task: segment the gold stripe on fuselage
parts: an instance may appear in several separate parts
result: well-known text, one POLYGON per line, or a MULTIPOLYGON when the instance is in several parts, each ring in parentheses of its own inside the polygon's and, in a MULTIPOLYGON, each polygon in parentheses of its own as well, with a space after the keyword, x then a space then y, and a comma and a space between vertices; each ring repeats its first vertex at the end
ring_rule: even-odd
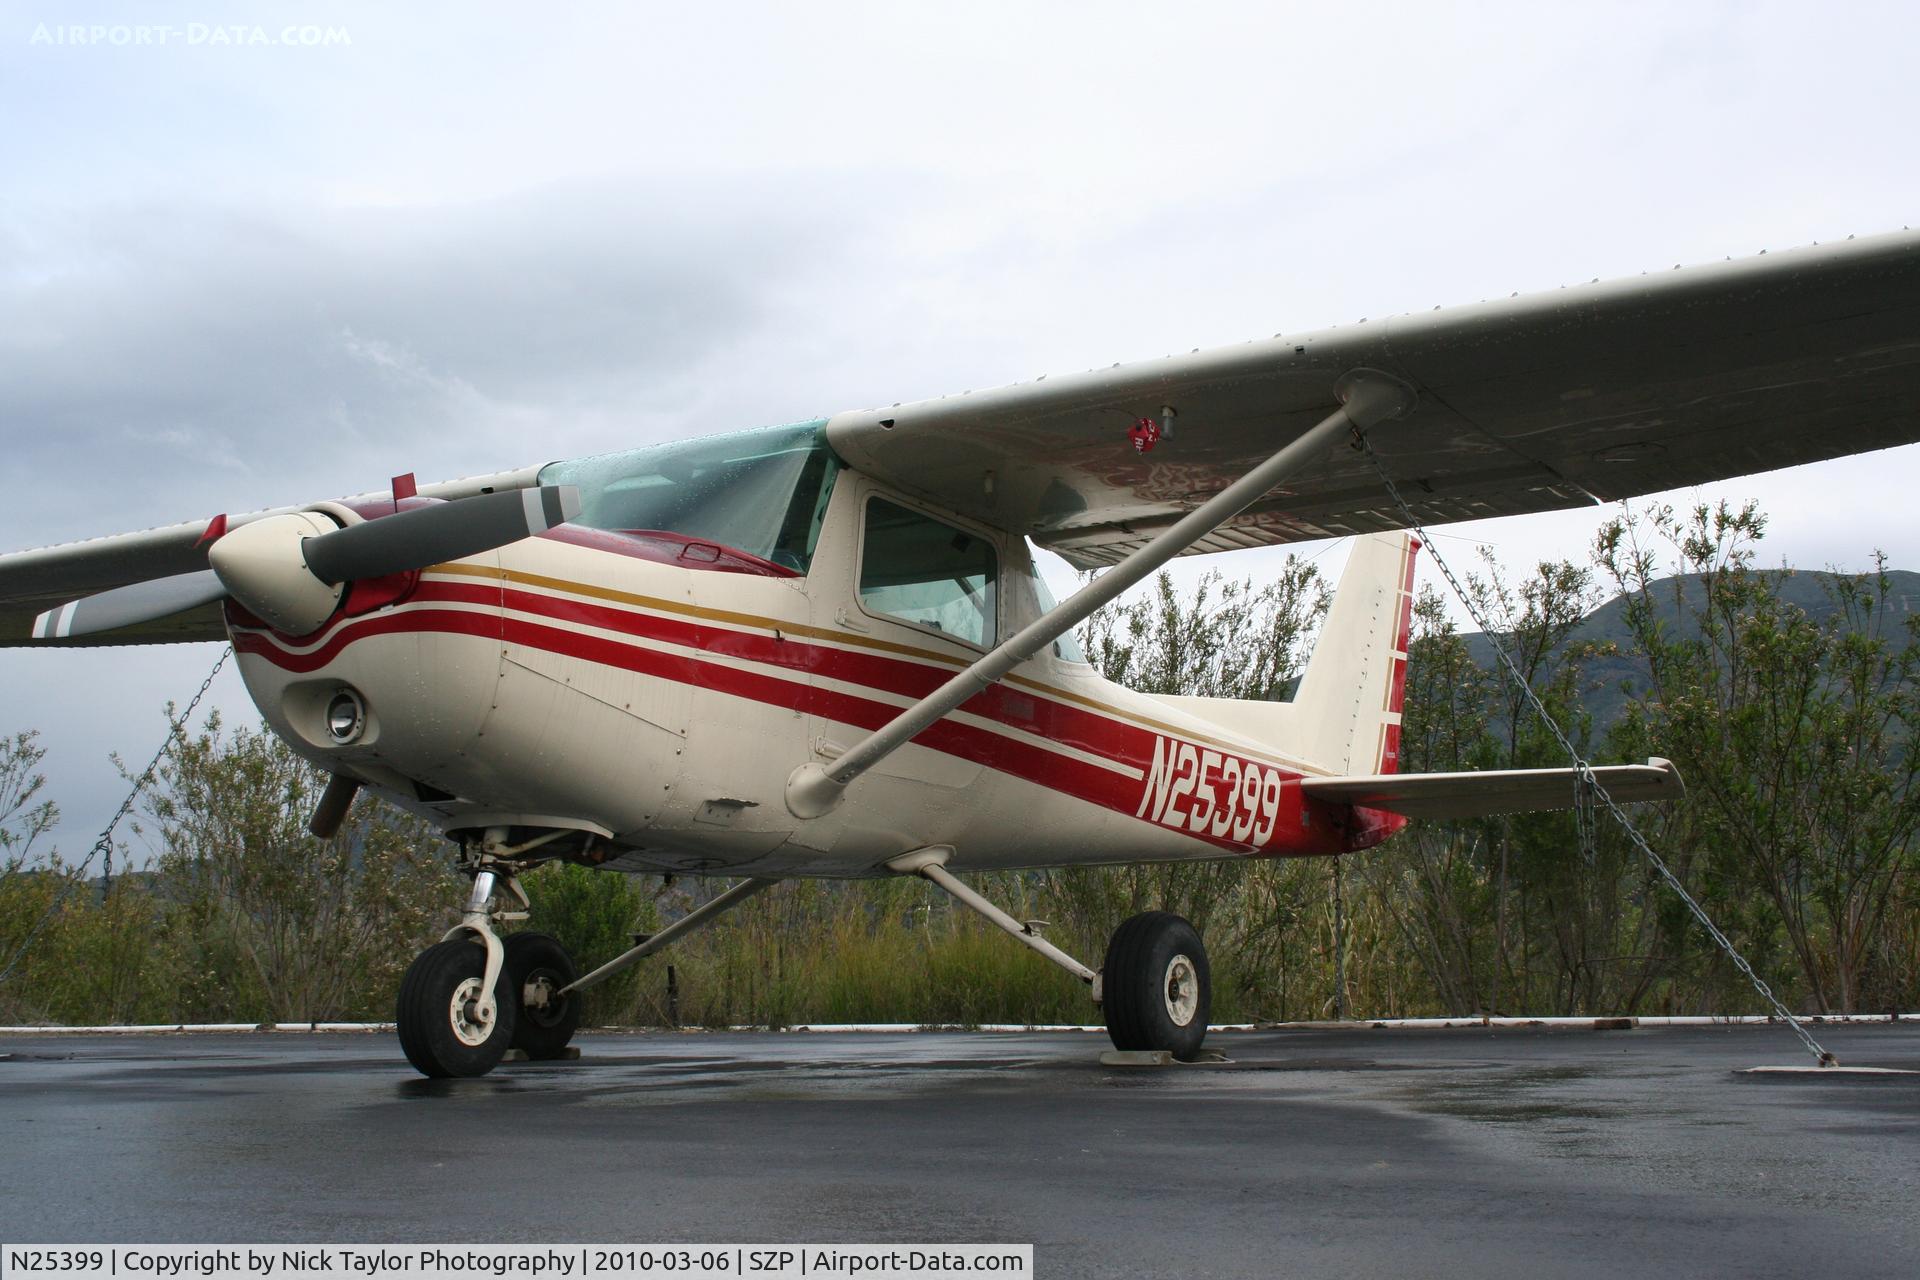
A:
MULTIPOLYGON (((429 567, 425 573, 499 580, 687 617, 821 640, 829 643, 895 654, 942 665, 958 672, 970 665, 970 660, 905 644, 818 627, 777 618, 699 606, 592 584, 522 571, 482 565, 449 563, 429 567)), ((1184 727, 1174 726, 1079 694, 1018 675, 1008 675, 1004 682, 1166 735, 1211 745, 1247 757, 1256 757, 1291 772, 1298 772, 1298 762, 1286 760, 1266 749, 1218 739, 1184 727)))

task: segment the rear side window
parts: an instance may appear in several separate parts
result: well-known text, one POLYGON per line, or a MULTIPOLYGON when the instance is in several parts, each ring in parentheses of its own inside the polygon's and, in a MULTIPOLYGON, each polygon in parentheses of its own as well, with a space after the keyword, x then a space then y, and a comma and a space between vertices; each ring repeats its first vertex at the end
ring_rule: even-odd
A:
POLYGON ((875 497, 866 503, 859 594, 867 610, 931 628, 984 647, 992 644, 997 626, 997 558, 993 545, 984 538, 875 497))
MULTIPOLYGON (((1038 567, 1035 547, 1030 538, 1027 543, 1029 550, 1029 571, 1031 584, 1039 615, 1043 615, 1055 608, 1057 603, 1038 567)), ((1066 662, 1086 664, 1088 660, 1075 631, 1070 629, 1052 642, 1052 650, 1055 656, 1066 662)))

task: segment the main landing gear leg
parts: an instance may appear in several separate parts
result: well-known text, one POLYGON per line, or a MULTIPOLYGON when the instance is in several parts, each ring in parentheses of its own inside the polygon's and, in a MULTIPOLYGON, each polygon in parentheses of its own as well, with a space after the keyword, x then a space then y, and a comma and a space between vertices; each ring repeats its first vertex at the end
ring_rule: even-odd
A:
POLYGON ((889 869, 926 878, 1024 944, 1089 984, 1094 1000, 1101 1005, 1112 1043, 1120 1050, 1163 1050, 1184 1061, 1197 1060, 1207 1031, 1210 1008, 1210 972, 1206 954, 1196 929, 1182 917, 1162 912, 1143 913, 1124 922, 1113 934, 1101 972, 1093 971, 1042 938, 1033 923, 1017 921, 944 869, 952 850, 932 847, 889 860, 889 869))
POLYGON ((656 933, 647 937, 636 946, 584 976, 573 980, 559 990, 558 995, 563 998, 604 981, 680 938, 702 927, 740 903, 778 883, 777 879, 748 879, 730 888, 656 933))

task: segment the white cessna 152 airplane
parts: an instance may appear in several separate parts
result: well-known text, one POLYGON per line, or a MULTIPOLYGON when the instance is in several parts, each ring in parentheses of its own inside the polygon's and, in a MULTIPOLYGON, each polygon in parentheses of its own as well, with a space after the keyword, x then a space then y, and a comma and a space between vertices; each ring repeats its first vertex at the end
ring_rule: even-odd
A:
MULTIPOLYGON (((1463 816, 1574 804, 1571 769, 1411 775, 1396 772, 1416 543, 1357 443, 1372 447, 1422 524, 1574 507, 1920 440, 1920 235, 1897 234, 1360 324, 1014 386, 441 484, 189 524, 0 556, 0 643, 101 645, 231 639, 246 686, 273 730, 332 777, 312 826, 330 834, 363 786, 439 824, 473 880, 463 921, 413 963, 398 992, 398 1034, 409 1061, 430 1077, 484 1074, 512 1047, 556 1057, 578 1025, 578 992, 783 878, 921 874, 1090 985, 1117 1047, 1197 1055, 1209 1021, 1209 964, 1199 936, 1182 918, 1153 912, 1123 922, 1095 971, 972 891, 955 872, 1095 863, 1344 854, 1380 843, 1413 816, 1463 816), (1359 538, 1297 695, 1287 703, 1148 696, 1105 682, 1080 657, 1071 628, 1173 556, 1342 535, 1359 538), (630 952, 583 978, 554 938, 495 930, 527 904, 515 875, 550 858, 603 867, 745 878, 630 952), (1032 565, 1030 543, 1104 574, 1056 605, 1032 565)), ((1616 800, 1677 796, 1675 773, 1657 760, 1597 771, 1616 800)))

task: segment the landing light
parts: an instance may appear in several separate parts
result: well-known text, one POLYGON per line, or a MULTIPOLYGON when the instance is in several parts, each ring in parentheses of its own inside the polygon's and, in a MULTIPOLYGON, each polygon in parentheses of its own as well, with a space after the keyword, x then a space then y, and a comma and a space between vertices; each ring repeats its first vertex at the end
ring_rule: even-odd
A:
POLYGON ((326 714, 326 723, 329 734, 336 743, 346 745, 359 738, 364 729, 366 721, 366 710, 364 702, 356 692, 350 689, 341 689, 329 702, 326 714))

